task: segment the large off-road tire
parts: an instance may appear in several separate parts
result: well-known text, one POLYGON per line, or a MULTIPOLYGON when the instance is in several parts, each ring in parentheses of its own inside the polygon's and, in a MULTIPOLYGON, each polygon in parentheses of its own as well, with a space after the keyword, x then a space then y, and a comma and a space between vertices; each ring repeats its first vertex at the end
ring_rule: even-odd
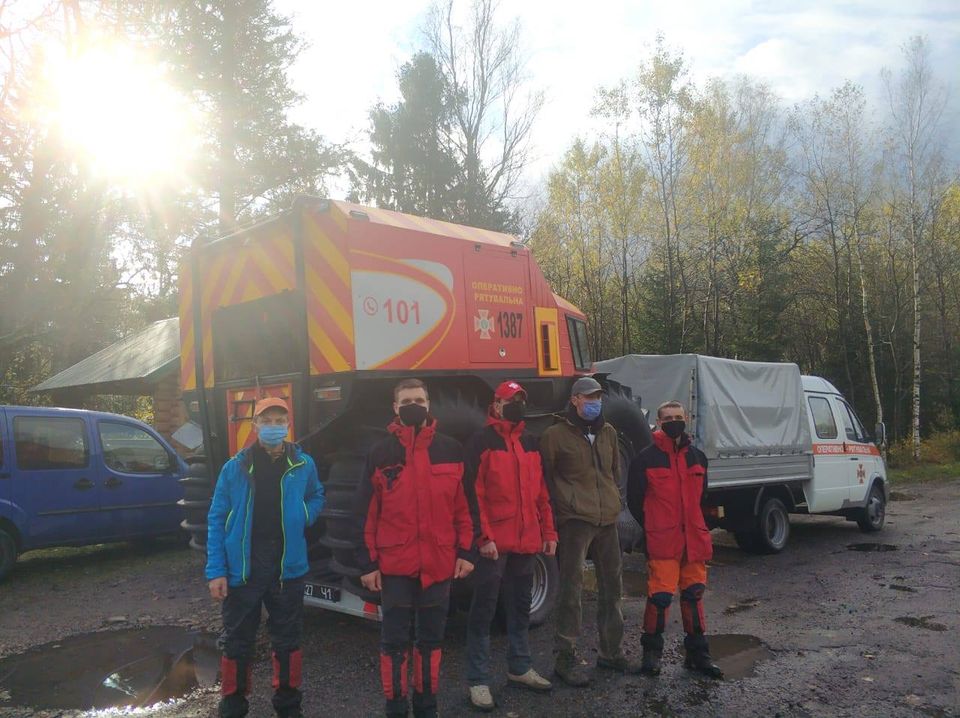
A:
POLYGON ((16 561, 18 556, 17 545, 15 539, 6 529, 0 527, 0 581, 3 581, 12 570, 16 561))
POLYGON ((196 550, 205 551, 207 539, 207 519, 215 480, 211 475, 207 457, 203 455, 196 455, 186 458, 188 466, 186 474, 179 480, 184 489, 184 497, 177 502, 181 508, 184 518, 180 526, 190 534, 190 547, 196 550))
POLYGON ((620 474, 617 478, 624 508, 618 517, 618 531, 621 548, 629 552, 643 541, 643 529, 628 510, 626 502, 627 482, 630 464, 637 454, 652 443, 652 435, 646 418, 639 404, 621 384, 607 378, 604 399, 604 416, 618 431, 620 474))
POLYGON ((880 531, 883 527, 885 520, 886 494, 882 486, 876 482, 872 485, 868 495, 866 504, 863 509, 860 509, 856 519, 861 531, 868 533, 880 531))

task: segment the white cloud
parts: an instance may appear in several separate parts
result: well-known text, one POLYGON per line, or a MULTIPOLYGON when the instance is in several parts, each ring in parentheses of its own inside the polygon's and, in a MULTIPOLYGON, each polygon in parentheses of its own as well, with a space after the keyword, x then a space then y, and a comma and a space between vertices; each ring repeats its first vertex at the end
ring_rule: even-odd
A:
MULTIPOLYGON (((700 84, 709 77, 747 74, 762 79, 790 105, 818 93, 825 95, 848 79, 863 84, 882 110, 879 82, 880 67, 899 67, 901 60, 900 47, 911 35, 924 34, 930 38, 936 72, 943 81, 956 81, 960 60, 960 7, 956 2, 857 0, 841 4, 827 0, 762 2, 747 0, 675 0, 668 2, 617 0, 589 3, 578 0, 503 0, 500 9, 504 18, 519 16, 523 25, 532 86, 544 89, 548 97, 535 133, 537 160, 527 173, 534 181, 555 162, 578 134, 594 134, 598 124, 589 117, 597 88, 630 76, 652 48, 658 31, 664 33, 669 47, 684 52, 693 80, 700 84)), ((308 97, 294 118, 334 140, 362 143, 369 108, 379 99, 392 102, 396 97, 396 70, 422 44, 417 32, 430 4, 428 0, 402 0, 346 4, 277 0, 279 10, 297 15, 294 27, 312 46, 293 67, 294 85, 308 97)))

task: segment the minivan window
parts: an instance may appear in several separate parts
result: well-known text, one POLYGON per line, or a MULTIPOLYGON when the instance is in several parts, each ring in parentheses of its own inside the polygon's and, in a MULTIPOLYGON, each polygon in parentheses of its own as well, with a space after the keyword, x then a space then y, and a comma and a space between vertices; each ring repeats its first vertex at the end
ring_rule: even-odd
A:
POLYGON ((127 473, 160 473, 168 471, 171 465, 169 454, 159 442, 147 432, 134 426, 113 422, 99 422, 98 427, 103 449, 104 463, 112 470, 127 473))
POLYGON ((88 465, 89 454, 83 419, 62 417, 34 417, 20 416, 14 418, 14 441, 17 467, 21 469, 31 470, 81 468, 88 465))
POLYGON ((818 437, 822 439, 836 439, 838 436, 837 426, 831 409, 828 400, 822 397, 809 397, 808 401, 818 437))

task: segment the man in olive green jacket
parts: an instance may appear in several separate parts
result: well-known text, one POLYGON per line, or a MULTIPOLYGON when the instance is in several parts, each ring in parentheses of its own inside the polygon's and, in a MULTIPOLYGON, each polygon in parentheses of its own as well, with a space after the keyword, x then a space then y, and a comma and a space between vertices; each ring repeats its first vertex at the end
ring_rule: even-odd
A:
POLYGON ((541 437, 541 451, 545 478, 551 493, 559 538, 558 554, 560 575, 555 642, 555 674, 570 686, 589 686, 590 678, 577 656, 577 642, 581 628, 582 571, 589 550, 593 560, 598 590, 598 618, 599 646, 597 667, 638 674, 641 665, 623 655, 622 573, 621 552, 616 521, 622 507, 618 481, 620 469, 617 430, 603 418, 601 385, 594 378, 582 377, 572 387, 570 404, 565 419, 546 430, 541 437))

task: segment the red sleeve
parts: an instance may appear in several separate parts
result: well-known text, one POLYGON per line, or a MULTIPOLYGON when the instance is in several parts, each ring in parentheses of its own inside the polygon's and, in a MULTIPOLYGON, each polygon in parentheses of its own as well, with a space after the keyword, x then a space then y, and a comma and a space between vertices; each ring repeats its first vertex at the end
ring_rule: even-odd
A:
POLYGON ((457 557, 476 563, 477 558, 475 546, 479 528, 470 509, 462 480, 457 486, 454 508, 454 522, 457 538, 457 557))

